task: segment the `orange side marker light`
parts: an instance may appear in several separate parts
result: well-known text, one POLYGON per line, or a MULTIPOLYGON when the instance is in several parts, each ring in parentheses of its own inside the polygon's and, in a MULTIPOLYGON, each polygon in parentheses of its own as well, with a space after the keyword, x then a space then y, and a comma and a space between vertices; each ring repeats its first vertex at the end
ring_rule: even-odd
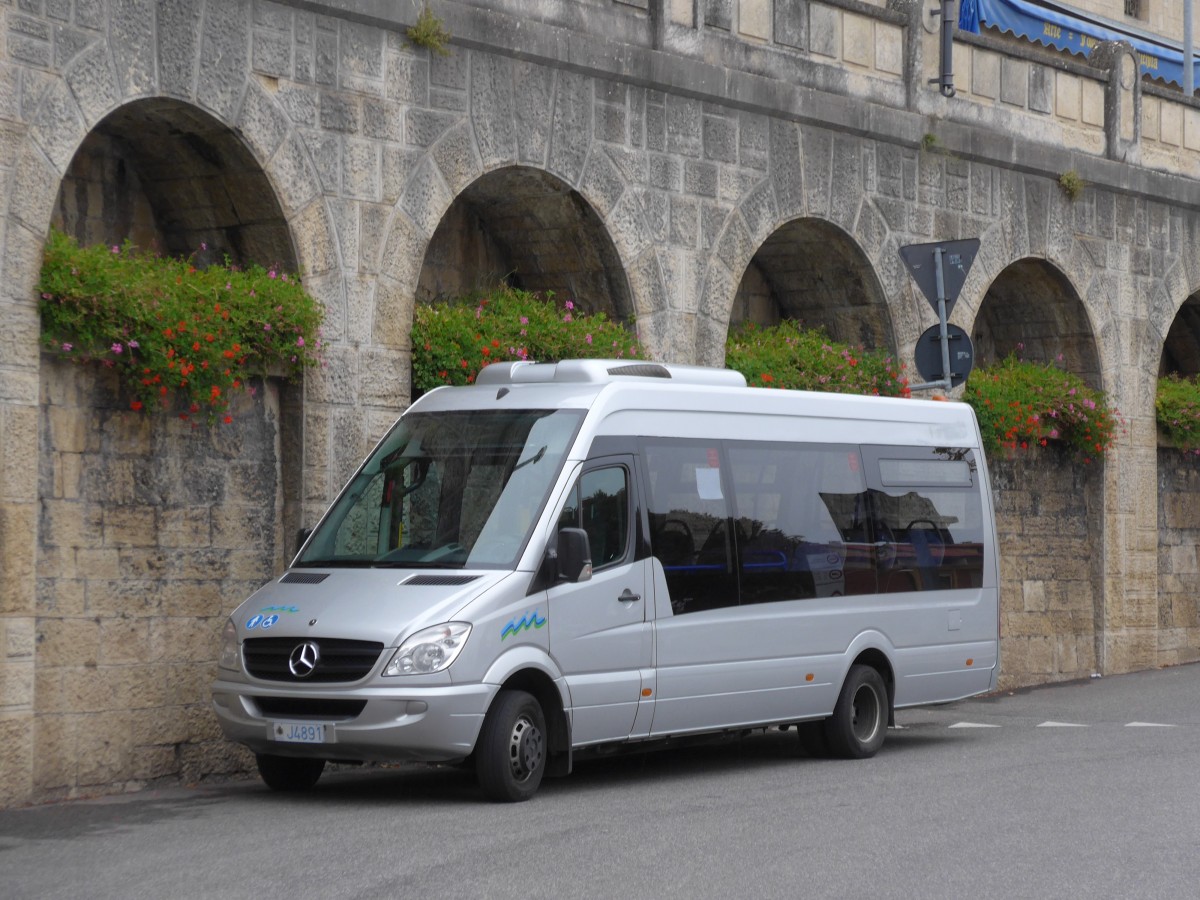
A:
POLYGON ((652 690, 649 688, 643 688, 641 693, 643 697, 648 697, 652 695, 652 690))
POLYGON ((815 679, 813 678, 815 677, 813 673, 808 673, 806 676, 806 682, 811 682, 815 679))
POLYGON ((966 661, 966 666, 970 667, 973 666, 973 658, 968 658, 966 661))

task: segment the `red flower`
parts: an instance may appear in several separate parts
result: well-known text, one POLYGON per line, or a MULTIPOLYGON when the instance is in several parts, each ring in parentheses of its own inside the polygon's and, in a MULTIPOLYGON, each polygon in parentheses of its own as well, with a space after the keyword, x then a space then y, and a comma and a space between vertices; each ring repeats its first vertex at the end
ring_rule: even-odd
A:
POLYGON ((137 400, 133 400, 130 405, 133 410, 138 411, 142 409, 143 405, 141 401, 137 400))

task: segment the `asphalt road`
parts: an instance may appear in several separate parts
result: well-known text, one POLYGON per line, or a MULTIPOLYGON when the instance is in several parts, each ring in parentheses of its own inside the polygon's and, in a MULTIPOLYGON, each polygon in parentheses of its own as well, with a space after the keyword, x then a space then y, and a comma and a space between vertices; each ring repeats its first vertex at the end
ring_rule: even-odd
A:
POLYGON ((273 795, 256 781, 164 791, 0 812, 0 896, 7 898, 388 897, 773 897, 1070 898, 1195 897, 1200 889, 1200 664, 1001 695, 929 709, 901 711, 881 753, 873 760, 852 762, 799 759, 795 733, 768 733, 713 746, 620 757, 582 764, 566 779, 548 781, 529 804, 495 805, 479 801, 472 778, 460 770, 413 767, 333 772, 308 796, 273 795))

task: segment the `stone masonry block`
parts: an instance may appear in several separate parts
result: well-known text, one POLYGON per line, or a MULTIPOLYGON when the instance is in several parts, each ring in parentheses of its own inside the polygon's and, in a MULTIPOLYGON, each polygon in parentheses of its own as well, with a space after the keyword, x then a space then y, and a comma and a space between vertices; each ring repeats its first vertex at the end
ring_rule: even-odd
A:
POLYGON ((849 63, 868 68, 873 67, 874 61, 873 57, 874 45, 873 20, 847 11, 842 15, 842 58, 849 63))
POLYGON ((800 50, 807 50, 808 12, 808 0, 790 0, 790 2, 773 2, 773 21, 775 41, 781 45, 800 50))
POLYGON ((776 4, 767 0, 740 0, 738 7, 738 30, 740 34, 752 38, 762 40, 770 40, 771 36, 772 14, 773 8, 776 4))
POLYGON ((815 2, 809 4, 809 49, 813 54, 830 58, 837 58, 841 49, 841 17, 838 9, 815 2))
POLYGON ((971 67, 971 93, 979 97, 994 99, 1000 96, 1000 73, 1002 56, 973 46, 970 51, 971 67))
POLYGON ((1055 113, 1058 117, 1072 121, 1079 120, 1081 113, 1081 84, 1078 76, 1064 72, 1059 72, 1054 74, 1055 96, 1055 113))
POLYGON ((1024 107, 1028 104, 1029 81, 1029 64, 1024 61, 1008 57, 1003 57, 1001 62, 1000 99, 1006 103, 1020 107, 1024 107))

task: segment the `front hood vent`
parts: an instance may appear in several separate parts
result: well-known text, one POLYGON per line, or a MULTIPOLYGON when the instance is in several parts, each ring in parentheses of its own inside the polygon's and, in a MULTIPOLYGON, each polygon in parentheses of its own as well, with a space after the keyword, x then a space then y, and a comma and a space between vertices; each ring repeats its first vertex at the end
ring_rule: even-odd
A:
POLYGON ((314 585, 322 583, 329 577, 328 573, 290 572, 280 579, 280 583, 289 584, 299 584, 314 585))
POLYGON ((405 586, 461 586, 469 583, 477 579, 479 575, 441 575, 419 574, 411 577, 400 583, 405 586))

